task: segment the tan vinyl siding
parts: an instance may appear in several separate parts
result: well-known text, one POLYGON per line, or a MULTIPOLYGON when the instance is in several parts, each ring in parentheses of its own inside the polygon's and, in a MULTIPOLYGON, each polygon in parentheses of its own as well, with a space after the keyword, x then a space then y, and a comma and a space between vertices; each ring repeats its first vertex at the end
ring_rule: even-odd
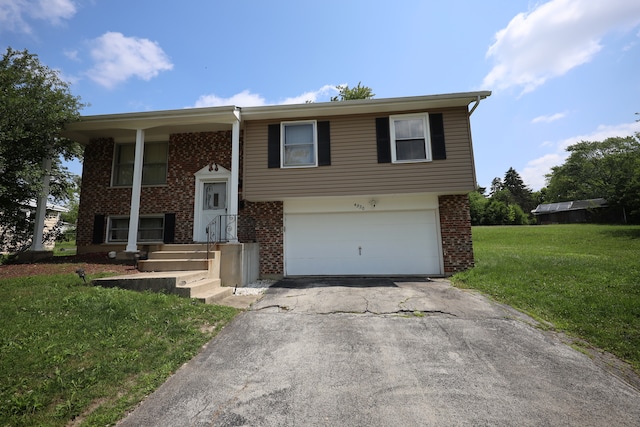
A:
POLYGON ((433 113, 443 113, 447 159, 429 162, 397 164, 387 163, 378 164, 377 156, 375 118, 389 116, 385 114, 335 117, 317 119, 330 121, 331 149, 331 165, 311 168, 283 169, 267 167, 267 128, 273 121, 247 121, 244 133, 244 168, 243 191, 246 200, 280 200, 292 197, 310 197, 352 195, 411 193, 422 192, 450 193, 471 191, 475 184, 467 108, 463 108, 429 111, 433 113))

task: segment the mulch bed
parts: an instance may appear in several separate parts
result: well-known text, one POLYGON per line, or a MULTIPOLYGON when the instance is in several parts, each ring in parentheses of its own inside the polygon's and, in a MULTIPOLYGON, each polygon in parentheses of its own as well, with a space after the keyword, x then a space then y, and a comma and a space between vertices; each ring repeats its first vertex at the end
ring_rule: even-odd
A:
POLYGON ((75 274, 76 270, 83 269, 88 276, 93 274, 102 273, 112 273, 118 275, 131 274, 139 272, 135 268, 132 261, 127 262, 119 260, 110 260, 105 252, 88 254, 68 256, 58 256, 31 263, 11 263, 0 265, 0 279, 5 279, 28 276, 63 274, 75 274))

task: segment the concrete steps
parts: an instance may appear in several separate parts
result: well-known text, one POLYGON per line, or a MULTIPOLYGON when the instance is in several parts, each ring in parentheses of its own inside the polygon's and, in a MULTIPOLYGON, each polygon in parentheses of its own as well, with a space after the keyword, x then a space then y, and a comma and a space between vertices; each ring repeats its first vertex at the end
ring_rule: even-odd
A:
POLYGON ((177 271, 208 270, 212 273, 212 277, 219 278, 220 255, 220 251, 215 251, 207 252, 207 244, 187 244, 183 245, 171 244, 164 245, 160 251, 153 251, 148 254, 148 259, 138 261, 138 270, 143 272, 158 271, 162 272, 177 271))
POLYGON ((207 244, 188 244, 186 245, 164 245, 161 251, 155 251, 148 254, 148 259, 138 261, 138 274, 98 279, 93 280, 94 284, 107 287, 119 287, 125 289, 141 291, 146 290, 176 294, 188 298, 193 298, 208 304, 214 304, 229 296, 233 295, 233 287, 221 287, 220 270, 220 251, 210 251, 207 258, 207 244))

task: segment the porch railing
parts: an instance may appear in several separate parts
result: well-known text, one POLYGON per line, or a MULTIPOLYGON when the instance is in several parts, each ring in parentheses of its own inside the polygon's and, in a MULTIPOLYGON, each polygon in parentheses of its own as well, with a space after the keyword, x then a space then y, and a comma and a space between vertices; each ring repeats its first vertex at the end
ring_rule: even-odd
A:
POLYGON ((218 215, 206 226, 207 242, 207 257, 212 248, 219 243, 226 243, 231 241, 235 241, 245 243, 256 242, 255 224, 255 220, 249 216, 229 215, 218 215))

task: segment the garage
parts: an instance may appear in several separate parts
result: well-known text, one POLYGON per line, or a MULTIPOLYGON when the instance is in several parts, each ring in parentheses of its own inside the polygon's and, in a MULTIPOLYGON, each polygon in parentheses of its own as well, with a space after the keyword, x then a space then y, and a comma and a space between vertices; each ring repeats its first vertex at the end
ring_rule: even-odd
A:
POLYGON ((372 204, 354 203, 358 210, 350 212, 289 212, 285 209, 284 221, 285 229, 284 237, 285 269, 287 276, 310 275, 439 275, 442 271, 437 217, 435 209, 403 210, 365 210, 372 204))

